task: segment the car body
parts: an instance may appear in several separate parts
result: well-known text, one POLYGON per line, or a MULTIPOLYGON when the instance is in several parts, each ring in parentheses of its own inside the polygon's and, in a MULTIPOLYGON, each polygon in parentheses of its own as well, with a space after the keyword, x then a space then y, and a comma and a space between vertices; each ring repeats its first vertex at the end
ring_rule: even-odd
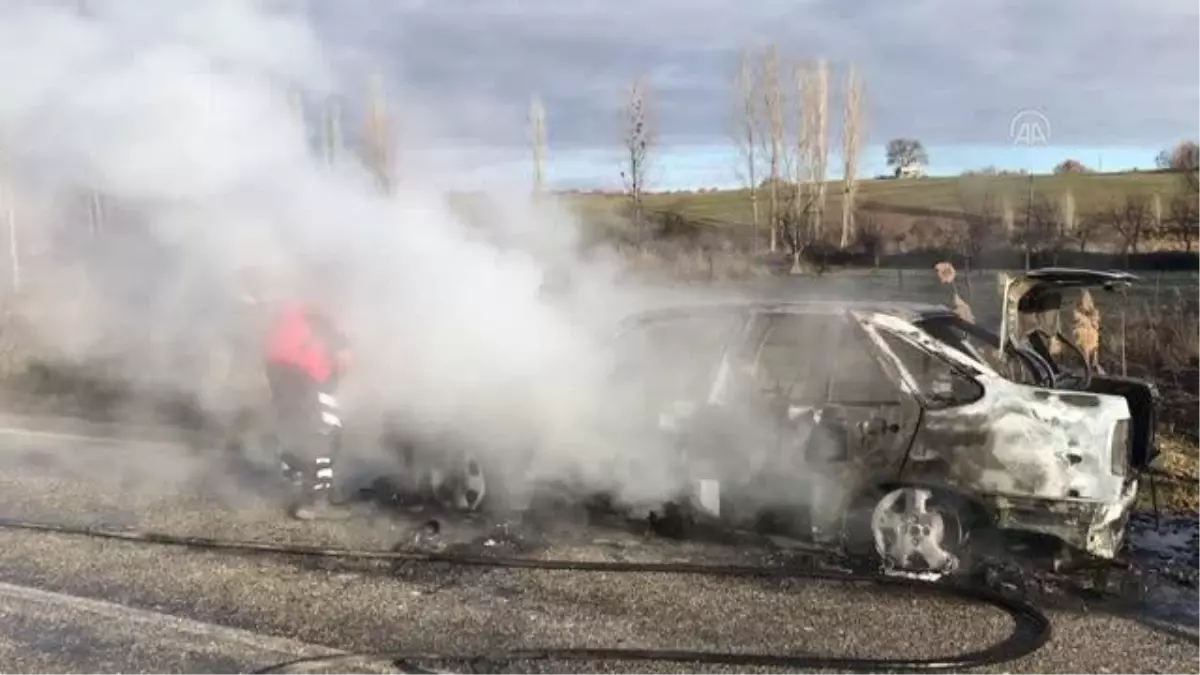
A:
POLYGON ((649 391, 645 409, 686 458, 681 466, 694 490, 688 501, 710 516, 746 525, 770 511, 819 540, 845 537, 849 513, 867 501, 875 552, 896 567, 907 568, 912 560, 944 571, 958 564, 950 545, 961 543, 963 528, 983 526, 1043 536, 1100 559, 1116 556, 1138 488, 1138 475, 1155 456, 1154 423, 1158 394, 1146 381, 1099 374, 1091 363, 1071 369, 1047 347, 1045 338, 1070 343, 1057 329, 1063 294, 1072 289, 1121 287, 1134 278, 1120 273, 1049 269, 1023 274, 1008 283, 999 334, 963 319, 946 307, 905 302, 831 301, 748 301, 660 308, 629 317, 614 341, 618 353, 633 354, 623 368, 630 383, 649 391), (926 501, 953 505, 953 513, 927 511, 926 501), (933 536, 934 544, 903 533, 910 531, 933 536))

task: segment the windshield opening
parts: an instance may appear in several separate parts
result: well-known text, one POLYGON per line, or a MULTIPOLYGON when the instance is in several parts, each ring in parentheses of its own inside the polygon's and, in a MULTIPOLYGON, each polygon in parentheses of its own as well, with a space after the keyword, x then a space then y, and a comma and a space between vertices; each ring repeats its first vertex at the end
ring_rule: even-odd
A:
POLYGON ((615 367, 613 373, 617 381, 637 385, 651 398, 660 403, 706 397, 713 372, 725 349, 744 323, 744 316, 736 313, 697 313, 652 319, 632 326, 618 337, 614 344, 615 367))
POLYGON ((948 316, 925 320, 919 323, 919 327, 940 342, 952 348, 971 359, 987 365, 993 369, 1002 372, 1003 364, 999 351, 1000 339, 996 334, 982 327, 956 316, 948 316))

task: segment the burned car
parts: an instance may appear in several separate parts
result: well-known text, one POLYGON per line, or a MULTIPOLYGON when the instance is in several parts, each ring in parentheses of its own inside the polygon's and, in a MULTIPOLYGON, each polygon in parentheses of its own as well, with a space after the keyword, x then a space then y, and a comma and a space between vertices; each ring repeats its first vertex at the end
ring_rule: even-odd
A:
POLYGON ((1096 558, 1115 557, 1138 489, 1138 476, 1154 457, 1157 391, 1145 381, 1101 374, 1057 326, 1064 294, 1074 289, 1122 287, 1135 279, 1128 274, 1044 268, 1009 281, 998 334, 965 320, 946 307, 903 302, 751 301, 651 310, 628 318, 615 343, 625 362, 615 375, 642 392, 648 419, 675 442, 690 491, 679 498, 710 517, 740 525, 759 524, 768 513, 783 528, 823 542, 859 546, 893 570, 947 572, 958 568, 972 532, 1003 530, 1034 535, 1096 558))

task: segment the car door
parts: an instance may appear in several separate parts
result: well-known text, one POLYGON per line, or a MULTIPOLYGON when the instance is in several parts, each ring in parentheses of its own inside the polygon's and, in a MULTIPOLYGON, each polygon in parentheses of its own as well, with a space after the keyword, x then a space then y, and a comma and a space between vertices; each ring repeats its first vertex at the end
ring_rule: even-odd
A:
POLYGON ((919 426, 921 407, 903 369, 898 366, 895 357, 877 337, 869 323, 864 323, 854 314, 849 312, 839 317, 836 347, 830 356, 834 365, 824 408, 826 418, 844 430, 845 461, 855 464, 860 473, 886 475, 898 473, 919 426))
POLYGON ((756 338, 743 345, 759 390, 786 401, 787 410, 775 415, 781 420, 779 450, 770 472, 758 471, 756 484, 762 495, 782 492, 770 484, 785 483, 792 487, 793 500, 805 506, 814 537, 835 532, 846 507, 863 485, 897 475, 918 424, 920 408, 900 383, 900 373, 888 374, 887 362, 851 314, 837 310, 763 314, 756 338))

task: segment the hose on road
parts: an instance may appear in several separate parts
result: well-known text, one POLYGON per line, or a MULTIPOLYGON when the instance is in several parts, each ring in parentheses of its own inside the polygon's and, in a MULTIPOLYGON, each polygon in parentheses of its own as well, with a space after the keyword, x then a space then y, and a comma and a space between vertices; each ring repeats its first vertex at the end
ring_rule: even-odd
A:
POLYGON ((435 672, 421 669, 414 664, 431 662, 498 663, 538 660, 587 662, 610 661, 672 662, 750 667, 774 667, 792 670, 817 669, 862 672, 898 671, 913 672, 954 672, 1006 663, 1026 656, 1040 649, 1051 637, 1051 623, 1044 613, 1028 601, 1003 595, 986 587, 799 567, 677 563, 657 563, 559 560, 463 555, 448 553, 335 548, 97 528, 83 525, 0 518, 0 529, 19 530, 234 553, 367 560, 387 560, 498 568, 620 573, 675 574, 786 579, 807 579, 848 583, 868 583, 989 605, 1008 614, 1014 623, 1011 633, 1000 641, 981 649, 930 658, 866 658, 816 654, 784 654, 604 648, 526 648, 486 654, 351 654, 300 659, 263 668, 259 673, 283 673, 302 666, 332 665, 356 658, 388 661, 410 672, 435 672))

